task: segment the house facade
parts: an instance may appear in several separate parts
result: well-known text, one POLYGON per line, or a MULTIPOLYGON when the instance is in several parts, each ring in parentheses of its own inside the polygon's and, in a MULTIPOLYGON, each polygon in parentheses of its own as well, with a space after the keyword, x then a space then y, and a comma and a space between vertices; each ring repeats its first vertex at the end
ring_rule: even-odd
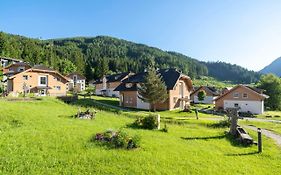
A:
MULTIPOLYGON (((168 97, 166 101, 162 103, 155 104, 157 110, 171 110, 179 108, 183 109, 190 104, 190 93, 193 88, 191 79, 187 76, 181 73, 175 69, 166 69, 158 71, 160 74, 167 88, 168 97)), ((151 109, 151 105, 149 103, 145 102, 139 98, 138 88, 142 82, 143 82, 147 72, 143 72, 131 76, 123 81, 115 90, 120 93, 119 100, 120 98, 120 106, 125 107, 141 109, 147 109, 145 110, 151 109)))
POLYGON ((264 111, 264 99, 269 98, 267 95, 263 94, 263 91, 259 89, 247 86, 241 85, 237 85, 231 89, 227 92, 220 96, 215 99, 215 107, 217 110, 231 108, 238 108, 240 112, 250 112, 253 114, 262 114, 264 111))
POLYGON ((66 76, 69 80, 68 85, 67 83, 67 88, 70 92, 71 91, 75 89, 78 92, 84 91, 85 89, 86 78, 82 75, 76 72, 72 73, 66 76))
POLYGON ((192 102, 195 103, 212 104, 214 104, 214 99, 218 97, 220 95, 216 88, 207 86, 201 86, 199 87, 192 92, 190 96, 192 102), (204 98, 204 100, 200 101, 198 98, 198 94, 200 91, 204 91, 206 95, 204 98))
POLYGON ((44 66, 38 65, 33 67, 22 72, 16 74, 8 78, 7 83, 7 93, 12 95, 13 96, 18 96, 19 94, 28 93, 33 93, 38 96, 62 96, 66 95, 66 92, 68 79, 56 71, 52 69, 46 67, 44 66))
POLYGON ((93 82, 93 84, 95 87, 95 94, 97 95, 101 95, 111 97, 119 97, 120 95, 118 91, 114 91, 114 89, 120 85, 124 79, 125 79, 132 75, 134 73, 128 72, 124 73, 122 73, 105 76, 100 79, 97 80, 93 82))

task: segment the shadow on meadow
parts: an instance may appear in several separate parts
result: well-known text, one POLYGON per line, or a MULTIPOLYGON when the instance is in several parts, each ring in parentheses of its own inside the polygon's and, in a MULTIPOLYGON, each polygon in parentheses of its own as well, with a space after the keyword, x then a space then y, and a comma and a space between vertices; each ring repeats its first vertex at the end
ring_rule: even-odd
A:
POLYGON ((244 148, 248 147, 250 147, 246 145, 241 143, 240 141, 229 133, 227 132, 223 133, 225 134, 214 136, 198 137, 181 137, 181 139, 188 140, 207 140, 205 141, 211 140, 215 140, 224 139, 228 141, 232 146, 244 148))

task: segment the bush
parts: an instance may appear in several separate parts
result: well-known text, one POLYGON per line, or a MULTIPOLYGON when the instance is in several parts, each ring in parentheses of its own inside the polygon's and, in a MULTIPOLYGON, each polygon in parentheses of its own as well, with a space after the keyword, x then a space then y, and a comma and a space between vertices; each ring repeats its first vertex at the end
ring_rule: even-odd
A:
POLYGON ((252 118, 256 117, 256 116, 252 114, 252 113, 248 111, 249 112, 239 112, 238 115, 242 117, 247 117, 252 118))
POLYGON ((149 115, 149 116, 142 118, 137 118, 133 124, 131 125, 134 127, 146 129, 151 129, 149 130, 156 129, 158 125, 157 120, 157 116, 153 115, 149 115))
POLYGON ((151 115, 147 116, 148 117, 143 118, 142 123, 144 129, 156 129, 158 125, 157 122, 157 116, 153 115, 151 115))
POLYGON ((105 131, 107 132, 102 133, 98 133, 90 140, 93 141, 98 141, 103 143, 110 147, 115 148, 120 148, 131 149, 136 148, 140 146, 140 137, 138 136, 130 137, 126 132, 122 130, 116 131, 110 130, 105 131))

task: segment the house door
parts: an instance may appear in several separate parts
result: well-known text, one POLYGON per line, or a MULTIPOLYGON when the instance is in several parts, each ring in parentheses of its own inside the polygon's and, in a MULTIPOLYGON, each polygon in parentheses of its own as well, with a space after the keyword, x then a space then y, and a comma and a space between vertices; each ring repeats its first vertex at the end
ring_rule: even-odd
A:
POLYGON ((39 96, 46 96, 46 90, 44 89, 40 90, 39 91, 39 96))

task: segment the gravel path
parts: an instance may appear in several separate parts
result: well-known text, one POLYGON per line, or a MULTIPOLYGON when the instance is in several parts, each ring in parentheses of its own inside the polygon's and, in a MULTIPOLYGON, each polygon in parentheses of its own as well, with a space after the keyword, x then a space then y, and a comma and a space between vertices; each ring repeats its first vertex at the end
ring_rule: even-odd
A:
POLYGON ((244 117, 244 118, 241 119, 244 120, 254 121, 263 122, 270 122, 277 123, 281 123, 281 120, 277 120, 267 119, 253 118, 248 118, 244 117))
MULTIPOLYGON (((276 134, 270 131, 265 129, 260 129, 262 130, 262 134, 270 138, 271 138, 276 141, 276 142, 281 148, 281 135, 276 134)), ((257 131, 257 128, 254 126, 253 126, 246 125, 242 126, 248 129, 250 129, 254 131, 257 131)))

